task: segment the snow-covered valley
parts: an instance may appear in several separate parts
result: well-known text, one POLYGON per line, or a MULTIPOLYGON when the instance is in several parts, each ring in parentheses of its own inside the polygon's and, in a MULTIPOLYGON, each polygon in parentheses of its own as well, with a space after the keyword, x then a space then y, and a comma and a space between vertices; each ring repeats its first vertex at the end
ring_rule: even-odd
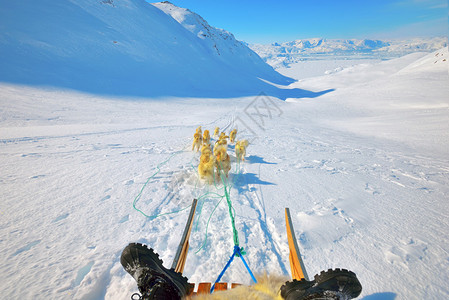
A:
MULTIPOLYGON (((156 166, 162 163, 160 172, 150 180, 136 206, 148 215, 158 215, 187 208, 194 197, 201 197, 201 212, 197 216, 185 273, 193 282, 213 281, 232 251, 232 232, 225 203, 211 193, 222 194, 220 187, 205 186, 198 181, 196 171, 199 155, 191 151, 191 138, 197 126, 213 129, 216 125, 226 131, 238 126, 240 138, 250 138, 247 161, 240 165, 234 163, 230 178, 233 183, 231 194, 241 243, 247 252, 247 259, 254 272, 289 275, 288 256, 283 209, 288 206, 293 212, 294 224, 308 271, 312 275, 325 268, 346 267, 357 273, 363 285, 362 299, 440 299, 448 297, 448 209, 447 198, 449 190, 448 131, 448 95, 447 49, 437 54, 418 54, 386 62, 342 67, 341 71, 298 81, 293 87, 336 90, 315 99, 290 99, 283 101, 265 96, 224 99, 154 99, 110 98, 74 92, 6 84, 1 84, 1 240, 2 258, 0 270, 2 294, 6 297, 65 299, 127 299, 136 289, 134 281, 120 266, 119 254, 127 242, 140 241, 153 246, 169 266, 183 229, 188 210, 149 219, 133 209, 133 202, 147 179, 157 172, 156 166)), ((250 278, 239 263, 234 263, 223 280, 250 284, 250 278)))
MULTIPOLYGON (((232 167, 229 178, 230 194, 241 246, 247 251, 245 257, 254 273, 290 276, 284 208, 289 206, 298 242, 309 276, 332 267, 354 270, 364 287, 359 299, 449 299, 449 104, 449 56, 447 47, 431 53, 418 52, 388 60, 326 57, 289 63, 274 70, 226 31, 214 28, 198 15, 167 3, 152 5, 139 0, 89 2, 64 0, 59 2, 27 0, 0 4, 0 193, 0 294, 6 299, 128 299, 137 289, 135 282, 120 266, 120 253, 129 242, 142 242, 154 248, 169 267, 175 254, 193 198, 199 199, 185 272, 191 282, 214 281, 232 253, 234 245, 231 224, 222 184, 208 185, 200 181, 196 172, 200 154, 190 150, 196 127, 212 130, 217 126, 227 133, 237 127, 237 138, 250 140, 245 163, 237 163, 234 144, 229 145, 232 167)), ((251 280, 241 262, 235 260, 222 281, 250 284, 251 280)))

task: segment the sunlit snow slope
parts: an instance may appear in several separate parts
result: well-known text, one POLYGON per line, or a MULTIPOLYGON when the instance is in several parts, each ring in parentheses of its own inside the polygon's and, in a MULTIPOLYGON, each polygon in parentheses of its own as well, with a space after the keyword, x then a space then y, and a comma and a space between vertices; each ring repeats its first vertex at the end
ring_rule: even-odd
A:
POLYGON ((276 94, 277 89, 261 80, 265 80, 279 84, 286 84, 293 81, 276 72, 262 61, 253 51, 234 39, 231 35, 206 25, 209 32, 221 32, 220 42, 212 36, 198 36, 185 28, 170 16, 143 0, 104 1, 72 0, 52 1, 48 0, 38 1, 25 0, 4 2, 0 6, 0 81, 45 86, 53 86, 111 95, 153 96, 229 96, 256 95, 263 91, 276 94))

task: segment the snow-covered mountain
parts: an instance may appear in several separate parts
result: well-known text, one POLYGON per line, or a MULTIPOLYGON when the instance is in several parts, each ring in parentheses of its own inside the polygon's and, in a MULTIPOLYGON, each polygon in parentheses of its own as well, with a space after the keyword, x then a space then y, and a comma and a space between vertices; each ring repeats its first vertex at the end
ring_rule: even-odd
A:
POLYGON ((172 17, 185 28, 198 38, 198 41, 215 57, 232 66, 239 65, 250 65, 252 68, 247 68, 246 72, 256 75, 271 72, 271 67, 263 62, 261 58, 243 42, 236 40, 233 34, 223 29, 216 28, 209 25, 207 21, 197 14, 185 8, 181 8, 174 5, 168 1, 153 3, 153 5, 172 17))
POLYGON ((39 1, 26 0, 5 2, 0 5, 0 81, 7 82, 60 87, 105 94, 144 96, 228 96, 257 94, 262 91, 275 93, 275 88, 263 80, 285 85, 293 81, 276 72, 251 50, 224 31, 213 28, 199 16, 168 3, 151 5, 143 0, 111 0, 95 1, 83 0, 39 1), (182 16, 186 21, 179 23, 160 9, 178 11, 178 21, 182 16), (186 30, 187 26, 201 28, 186 30))
POLYGON ((322 57, 335 57, 350 56, 351 58, 372 57, 384 59, 388 59, 398 57, 415 52, 432 52, 447 46, 447 37, 436 37, 434 38, 421 38, 389 40, 353 39, 325 39, 321 38, 307 39, 302 39, 284 43, 274 43, 269 45, 255 44, 248 45, 252 49, 269 64, 276 68, 300 61, 306 59, 316 59, 322 57))

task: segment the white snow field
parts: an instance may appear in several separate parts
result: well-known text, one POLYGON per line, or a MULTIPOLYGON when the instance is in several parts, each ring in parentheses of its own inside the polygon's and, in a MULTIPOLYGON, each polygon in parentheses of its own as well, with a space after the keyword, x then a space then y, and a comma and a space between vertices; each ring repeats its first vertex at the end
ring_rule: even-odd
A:
MULTIPOLYGON (((232 252, 232 233, 227 205, 215 195, 223 195, 222 185, 206 186, 198 181, 195 169, 200 154, 190 151, 192 136, 198 126, 211 130, 216 126, 228 132, 235 127, 239 128, 238 138, 250 139, 246 163, 234 164, 230 175, 231 195, 241 244, 247 252, 246 258, 253 272, 289 275, 289 267, 283 208, 290 207, 305 265, 310 276, 324 269, 342 267, 355 271, 364 287, 360 299, 446 299, 449 295, 448 209, 449 177, 448 143, 449 121, 448 51, 444 49, 437 53, 412 55, 384 62, 344 67, 342 71, 294 83, 301 88, 336 90, 318 98, 280 100, 266 96, 223 99, 179 98, 152 99, 111 98, 54 89, 1 84, 0 141, 1 153, 1 239, 0 284, 2 297, 29 299, 128 299, 137 289, 134 281, 122 268, 119 262, 120 251, 130 242, 142 242, 152 246, 161 254, 166 266, 170 266, 188 214, 188 206, 194 197, 201 197, 185 273, 192 282, 215 280, 232 252), (151 216, 186 209, 180 212, 152 218, 145 217, 133 208, 133 202, 150 177, 135 207, 151 216)), ((250 278, 240 261, 236 259, 222 280, 250 284, 250 278)), ((233 144, 228 150, 233 158, 233 144)))
MULTIPOLYGON (((138 290, 135 281, 120 267, 120 253, 129 242, 142 242, 154 248, 169 268, 181 237, 193 198, 199 199, 185 272, 191 282, 214 282, 232 253, 234 245, 230 219, 222 182, 209 186, 199 181, 196 169, 200 154, 190 150, 196 127, 212 131, 217 125, 223 132, 238 128, 237 138, 250 140, 245 163, 237 163, 233 144, 228 149, 233 163, 228 182, 240 242, 253 273, 290 276, 284 208, 289 206, 303 259, 310 277, 329 268, 345 268, 356 272, 364 288, 359 299, 449 299, 449 62, 448 48, 431 53, 415 53, 392 60, 307 60, 275 71, 226 31, 214 29, 195 13, 166 4, 151 5, 140 0, 68 1, 37 1, 25 0, 0 3, 0 296, 5 299, 128 299, 138 290)), ((250 284, 251 280, 241 261, 235 259, 222 281, 250 284)))

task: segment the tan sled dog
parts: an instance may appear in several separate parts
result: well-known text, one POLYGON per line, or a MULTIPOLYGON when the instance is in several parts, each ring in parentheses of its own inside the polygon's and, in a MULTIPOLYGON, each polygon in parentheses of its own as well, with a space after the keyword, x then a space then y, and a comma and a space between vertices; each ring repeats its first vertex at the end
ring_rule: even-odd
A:
POLYGON ((235 150, 236 156, 238 161, 244 161, 245 159, 246 153, 246 149, 248 146, 249 142, 246 140, 240 140, 242 141, 237 141, 235 148, 235 150))
POLYGON ((196 147, 196 152, 198 152, 201 146, 201 135, 197 133, 196 134, 195 132, 193 141, 192 146, 192 150, 193 152, 196 147))
POLYGON ((201 137, 202 135, 202 129, 200 125, 196 130, 196 134, 197 132, 201 137))
POLYGON ((203 143, 208 144, 210 144, 210 135, 209 130, 205 130, 203 134, 203 143))
POLYGON ((224 148, 226 152, 227 150, 227 140, 225 139, 220 139, 215 143, 213 151, 215 155, 219 150, 217 149, 224 148))
POLYGON ((216 165, 218 176, 220 177, 222 173, 222 171, 227 178, 228 174, 231 169, 231 164, 229 155, 227 153, 225 148, 219 148, 215 153, 216 161, 215 165, 216 165))
POLYGON ((231 131, 229 136, 230 138, 230 143, 234 143, 235 141, 236 136, 237 132, 237 129, 235 129, 231 131))
POLYGON ((227 137, 225 132, 221 132, 219 138, 219 140, 226 139, 230 137, 228 135, 227 137))
POLYGON ((211 145, 209 144, 203 143, 203 144, 201 148, 201 153, 202 155, 207 154, 211 155, 212 153, 211 145))
POLYGON ((213 137, 218 137, 219 133, 219 127, 215 127, 215 128, 214 132, 213 137))
POLYGON ((215 160, 214 156, 209 153, 205 154, 202 154, 200 158, 200 163, 198 167, 198 171, 200 178, 201 179, 205 180, 208 184, 212 184, 214 181, 214 176, 215 160))

